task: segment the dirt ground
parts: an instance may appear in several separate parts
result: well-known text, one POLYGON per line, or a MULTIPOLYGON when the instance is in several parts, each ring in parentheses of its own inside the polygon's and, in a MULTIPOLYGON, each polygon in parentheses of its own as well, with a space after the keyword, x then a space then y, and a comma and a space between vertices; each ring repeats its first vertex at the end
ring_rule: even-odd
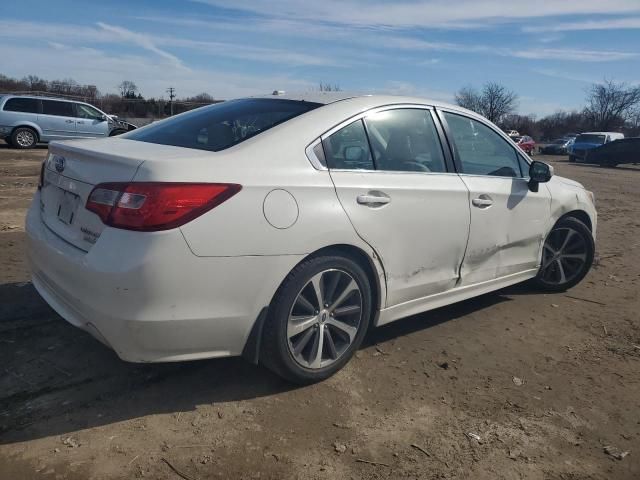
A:
POLYGON ((235 359, 164 365, 127 365, 94 339, 63 321, 39 297, 30 283, 24 256, 24 217, 46 149, 24 152, 9 149, 0 140, 0 479, 226 478, 413 479, 640 479, 640 167, 603 168, 569 164, 561 157, 546 157, 560 174, 578 180, 595 192, 599 211, 598 264, 581 284, 565 294, 543 295, 518 286, 409 318, 371 332, 365 345, 343 371, 322 384, 295 389, 266 370, 235 359))

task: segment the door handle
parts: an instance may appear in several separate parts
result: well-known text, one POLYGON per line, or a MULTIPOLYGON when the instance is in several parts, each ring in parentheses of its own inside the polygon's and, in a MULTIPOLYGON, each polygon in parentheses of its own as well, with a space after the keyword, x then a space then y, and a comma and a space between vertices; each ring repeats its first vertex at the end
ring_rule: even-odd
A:
POLYGON ((78 121, 75 123, 79 124, 83 124, 86 122, 82 121, 78 121))
POLYGON ((74 123, 74 120, 67 120, 64 122, 69 123, 74 123))
POLYGON ((391 198, 387 196, 381 192, 370 192, 367 194, 357 195, 357 203, 362 205, 375 206, 379 206, 390 203, 391 198))
POLYGON ((485 208, 489 207, 493 204, 493 200, 487 195, 482 194, 484 195, 481 195, 477 198, 472 199, 472 204, 475 206, 479 208, 485 208))

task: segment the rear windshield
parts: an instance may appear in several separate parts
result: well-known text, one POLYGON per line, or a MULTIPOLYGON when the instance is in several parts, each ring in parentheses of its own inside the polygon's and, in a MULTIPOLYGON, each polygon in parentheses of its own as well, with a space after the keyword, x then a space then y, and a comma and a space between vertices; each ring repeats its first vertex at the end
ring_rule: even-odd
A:
POLYGON ((197 109, 122 136, 121 138, 151 143, 214 151, 224 150, 266 130, 322 105, 318 103, 279 99, 239 99, 225 102, 197 109))
POLYGON ((606 135, 585 134, 581 134, 576 138, 575 143, 587 143, 600 144, 604 143, 606 139, 606 135))

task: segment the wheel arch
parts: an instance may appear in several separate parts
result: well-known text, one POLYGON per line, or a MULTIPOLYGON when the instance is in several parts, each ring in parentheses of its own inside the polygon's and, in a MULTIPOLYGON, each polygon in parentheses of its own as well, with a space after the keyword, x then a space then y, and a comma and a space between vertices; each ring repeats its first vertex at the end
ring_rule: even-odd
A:
POLYGON ((40 128, 35 124, 30 122, 25 122, 27 123, 21 123, 13 127, 12 128, 10 135, 13 135, 16 129, 23 128, 28 128, 35 131, 38 141, 40 141, 42 137, 42 132, 40 128))
POLYGON ((563 219, 568 217, 572 217, 577 219, 584 223, 591 232, 593 232, 593 226, 591 218, 587 212, 583 210, 576 209, 563 214, 556 222, 556 224, 563 219))
MULTIPOLYGON (((370 282, 372 292, 374 309, 373 313, 374 317, 374 325, 376 316, 383 305, 383 283, 381 280, 381 275, 384 279, 384 273, 378 275, 378 270, 371 256, 361 248, 348 244, 335 244, 320 249, 307 256, 303 261, 309 258, 325 255, 336 254, 350 258, 357 262, 365 271, 370 282)), ((375 252, 371 252, 375 255, 375 252)))
MULTIPOLYGON (((372 320, 369 327, 376 326, 378 316, 386 298, 386 285, 383 267, 378 255, 372 249, 370 254, 360 247, 354 245, 341 243, 325 246, 307 255, 296 264, 290 271, 294 270, 299 264, 312 258, 327 255, 337 255, 347 257, 357 262, 364 270, 370 282, 373 302, 372 320)), ((278 293, 287 276, 285 276, 280 283, 271 298, 269 304, 262 308, 251 329, 242 352, 242 356, 251 363, 258 364, 261 351, 264 324, 267 318, 269 307, 278 293)))

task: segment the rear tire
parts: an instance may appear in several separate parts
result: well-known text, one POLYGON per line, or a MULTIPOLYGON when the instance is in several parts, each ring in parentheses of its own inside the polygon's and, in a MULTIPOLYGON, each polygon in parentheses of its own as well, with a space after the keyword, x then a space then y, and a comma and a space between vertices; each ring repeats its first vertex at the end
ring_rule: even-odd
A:
POLYGON ((28 127, 18 127, 12 132, 10 144, 15 148, 21 149, 25 149, 34 148, 37 144, 38 140, 38 136, 36 131, 28 127))
POLYGON ((343 368, 361 344, 369 326, 372 309, 371 287, 366 273, 360 265, 352 259, 334 254, 308 258, 298 265, 284 280, 273 299, 264 328, 260 359, 268 368, 289 381, 300 384, 308 384, 324 380, 343 368))
POLYGON ((586 225, 574 217, 564 217, 559 220, 546 238, 542 254, 541 266, 537 276, 534 280, 535 285, 542 290, 552 292, 560 292, 571 288, 580 282, 587 274, 592 265, 595 251, 595 246, 592 234, 586 225))

